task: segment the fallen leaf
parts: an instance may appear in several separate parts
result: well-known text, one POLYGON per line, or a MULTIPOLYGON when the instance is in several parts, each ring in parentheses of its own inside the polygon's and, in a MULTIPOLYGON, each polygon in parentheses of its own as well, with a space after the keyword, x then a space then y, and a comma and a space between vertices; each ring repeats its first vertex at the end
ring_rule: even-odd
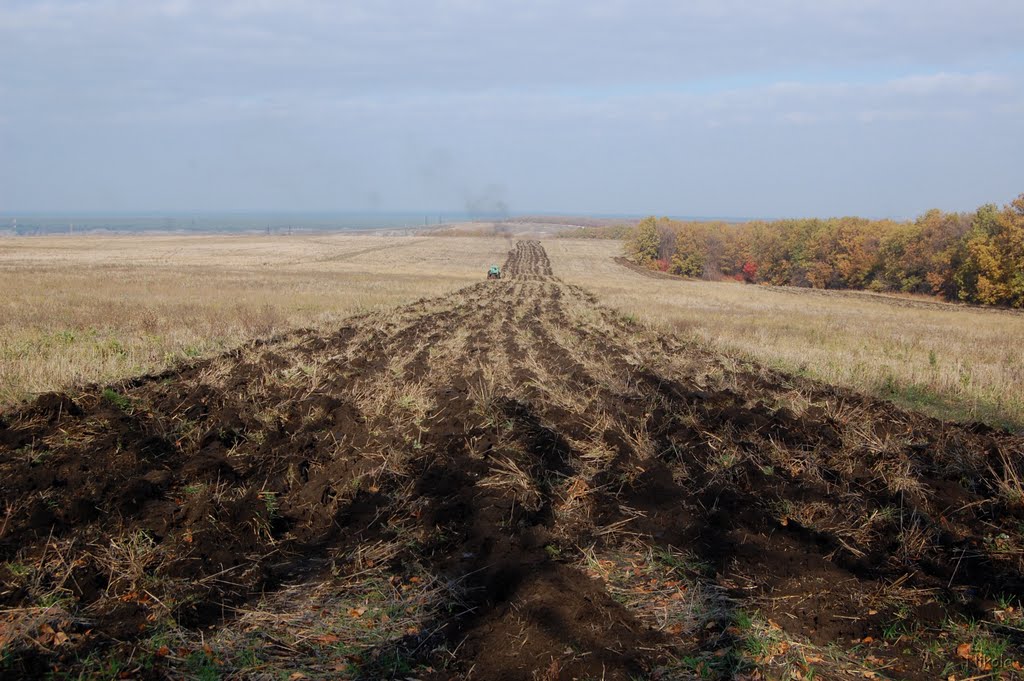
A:
POLYGON ((169 655, 170 651, 169 647, 163 644, 156 652, 157 657, 164 657, 169 655))
POLYGON ((958 656, 963 659, 970 659, 972 650, 972 645, 969 643, 963 643, 958 646, 956 650, 958 656))
POLYGON ((364 606, 358 606, 360 607, 353 608, 348 611, 348 614, 350 617, 357 618, 361 617, 366 611, 368 609, 364 606))

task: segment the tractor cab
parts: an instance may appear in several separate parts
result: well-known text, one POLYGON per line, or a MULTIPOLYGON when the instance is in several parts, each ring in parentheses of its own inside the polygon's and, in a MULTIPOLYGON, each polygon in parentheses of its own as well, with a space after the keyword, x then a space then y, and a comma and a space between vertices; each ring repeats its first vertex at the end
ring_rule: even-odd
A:
POLYGON ((488 279, 501 279, 501 271, 499 265, 491 265, 488 271, 487 276, 488 279))

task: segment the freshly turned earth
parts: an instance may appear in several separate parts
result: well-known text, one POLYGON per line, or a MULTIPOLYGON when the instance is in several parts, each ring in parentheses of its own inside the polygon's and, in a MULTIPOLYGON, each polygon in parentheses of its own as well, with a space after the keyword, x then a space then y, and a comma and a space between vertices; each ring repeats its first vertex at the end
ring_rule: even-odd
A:
POLYGON ((502 278, 388 312, 355 317, 330 336, 302 330, 127 384, 44 396, 0 419, 0 677, 33 678, 47 674, 147 678, 203 677, 207 669, 224 678, 310 678, 529 679, 760 678, 815 671, 823 678, 946 678, 948 665, 977 674, 1013 674, 1023 630, 992 613, 1024 594, 1021 566, 1023 506, 1013 492, 1024 440, 983 426, 940 422, 849 391, 769 371, 640 327, 604 308, 586 291, 558 280, 540 242, 518 242, 504 265, 502 278), (978 636, 951 623, 985 621, 1008 643, 998 664, 984 657, 978 636))

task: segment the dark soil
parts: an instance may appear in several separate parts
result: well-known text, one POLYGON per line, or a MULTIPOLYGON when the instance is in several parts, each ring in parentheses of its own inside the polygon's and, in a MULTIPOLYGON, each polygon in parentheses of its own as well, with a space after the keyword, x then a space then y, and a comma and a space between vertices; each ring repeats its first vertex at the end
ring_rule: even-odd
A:
MULTIPOLYGON (((271 677, 278 671, 302 669, 306 677, 536 679, 753 678, 852 673, 911 679, 1018 673, 1022 561, 1021 437, 988 428, 941 422, 861 395, 719 357, 671 337, 656 337, 599 306, 590 294, 557 279, 539 242, 519 242, 509 254, 501 281, 481 282, 444 299, 422 300, 393 312, 357 317, 327 337, 306 330, 130 383, 42 397, 0 417, 0 670, 5 678, 33 678, 44 674, 154 678, 271 677), (268 620, 245 619, 269 601, 317 585, 343 599, 375 571, 403 589, 428 578, 452 596, 419 625, 373 639, 323 628, 280 642, 268 620), (230 634, 258 640, 251 653, 210 647, 230 634)), ((317 606, 321 623, 346 615, 317 606)))
POLYGON ((649 278, 679 280, 685 280, 686 278, 677 275, 648 268, 633 262, 624 257, 615 257, 613 259, 616 263, 641 275, 649 278))

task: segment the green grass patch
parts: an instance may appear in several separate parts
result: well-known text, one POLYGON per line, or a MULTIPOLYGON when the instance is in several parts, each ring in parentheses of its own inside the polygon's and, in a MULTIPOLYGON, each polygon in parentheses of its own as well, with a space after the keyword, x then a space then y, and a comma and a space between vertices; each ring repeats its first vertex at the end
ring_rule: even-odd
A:
POLYGON ((133 413, 134 409, 133 401, 129 397, 118 392, 111 388, 105 388, 101 395, 102 400, 128 414, 133 413))

